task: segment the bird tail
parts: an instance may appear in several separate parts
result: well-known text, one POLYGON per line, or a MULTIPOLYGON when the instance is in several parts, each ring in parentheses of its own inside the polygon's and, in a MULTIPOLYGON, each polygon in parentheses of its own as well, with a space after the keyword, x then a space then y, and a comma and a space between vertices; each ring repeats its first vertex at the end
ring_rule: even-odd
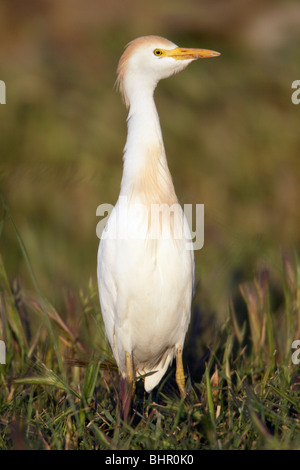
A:
POLYGON ((148 393, 160 382, 173 358, 173 351, 168 350, 168 354, 165 354, 160 362, 151 370, 145 370, 144 368, 144 372, 148 373, 153 372, 152 374, 145 377, 144 387, 146 391, 148 393))

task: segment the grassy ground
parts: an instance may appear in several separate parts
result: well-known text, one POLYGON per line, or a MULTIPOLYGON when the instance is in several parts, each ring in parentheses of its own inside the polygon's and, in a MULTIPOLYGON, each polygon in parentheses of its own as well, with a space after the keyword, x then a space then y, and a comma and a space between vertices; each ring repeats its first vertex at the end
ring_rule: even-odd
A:
MULTIPOLYGON (((59 313, 42 295, 20 235, 15 227, 17 238, 35 289, 30 293, 25 291, 18 282, 9 282, 2 259, 0 260, 1 306, 0 333, 5 340, 7 351, 6 365, 0 365, 0 449, 149 449, 153 450, 172 449, 300 449, 299 365, 292 362, 292 341, 300 336, 300 263, 283 259, 281 289, 274 298, 271 287, 272 282, 267 271, 260 272, 252 282, 240 285, 240 300, 228 303, 228 318, 221 327, 213 327, 195 308, 185 348, 185 365, 187 373, 187 398, 180 399, 176 387, 172 368, 156 390, 150 394, 144 392, 142 383, 138 382, 131 415, 127 421, 122 420, 118 375, 112 356, 106 345, 96 286, 91 282, 83 288, 78 298, 71 292, 67 292, 64 310, 59 313), (199 328, 194 328, 200 321, 208 323, 203 327, 210 336, 210 344, 199 344, 199 328), (246 307, 246 315, 241 315, 243 302, 246 307)), ((8 214, 7 222, 15 224, 8 214)))

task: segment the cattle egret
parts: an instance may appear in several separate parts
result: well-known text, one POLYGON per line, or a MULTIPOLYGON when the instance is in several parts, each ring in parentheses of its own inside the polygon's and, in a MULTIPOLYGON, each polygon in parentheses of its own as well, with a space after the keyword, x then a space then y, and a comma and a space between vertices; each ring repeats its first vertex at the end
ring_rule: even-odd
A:
POLYGON ((181 48, 168 40, 155 36, 146 36, 134 40, 128 44, 119 62, 117 83, 129 110, 127 139, 123 159, 123 173, 119 198, 109 217, 99 245, 97 271, 101 308, 107 336, 122 377, 134 387, 135 377, 144 376, 144 388, 148 393, 160 382, 172 360, 176 356, 176 380, 181 396, 185 395, 185 380, 182 358, 182 350, 190 318, 194 279, 194 259, 193 250, 187 248, 188 226, 184 213, 178 203, 167 162, 158 115, 153 96, 158 81, 182 70, 195 59, 219 56, 218 52, 202 49, 181 48), (158 207, 158 225, 152 212, 152 207, 158 207), (184 227, 184 236, 175 236, 178 227, 184 227), (170 225, 169 236, 165 235, 166 224, 170 225), (170 208, 174 209, 165 217, 170 208))

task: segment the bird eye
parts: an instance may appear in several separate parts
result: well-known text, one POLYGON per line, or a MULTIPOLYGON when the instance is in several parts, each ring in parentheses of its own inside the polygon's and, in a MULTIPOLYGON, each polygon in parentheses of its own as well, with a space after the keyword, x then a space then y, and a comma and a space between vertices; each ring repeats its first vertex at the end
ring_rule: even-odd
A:
POLYGON ((163 53, 163 51, 159 49, 156 49, 152 52, 154 52, 154 55, 159 56, 161 56, 163 53))

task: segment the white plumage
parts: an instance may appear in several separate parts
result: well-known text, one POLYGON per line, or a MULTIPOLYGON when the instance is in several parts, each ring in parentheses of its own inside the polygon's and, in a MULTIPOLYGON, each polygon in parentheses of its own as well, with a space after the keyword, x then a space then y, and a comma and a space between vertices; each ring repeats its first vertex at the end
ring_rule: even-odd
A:
POLYGON ((136 39, 129 44, 120 60, 118 68, 118 83, 126 104, 129 108, 128 123, 128 133, 124 154, 123 174, 119 199, 110 216, 99 246, 98 257, 98 279, 101 307, 107 335, 121 375, 131 381, 137 376, 156 371, 145 378, 145 390, 149 392, 159 383, 175 355, 177 360, 176 378, 181 394, 184 394, 184 379, 181 354, 189 322, 194 280, 194 261, 193 252, 187 244, 190 234, 187 222, 177 199, 167 163, 158 115, 153 98, 153 94, 158 81, 180 71, 196 58, 217 56, 216 52, 199 49, 182 49, 164 38, 149 36, 136 39))

